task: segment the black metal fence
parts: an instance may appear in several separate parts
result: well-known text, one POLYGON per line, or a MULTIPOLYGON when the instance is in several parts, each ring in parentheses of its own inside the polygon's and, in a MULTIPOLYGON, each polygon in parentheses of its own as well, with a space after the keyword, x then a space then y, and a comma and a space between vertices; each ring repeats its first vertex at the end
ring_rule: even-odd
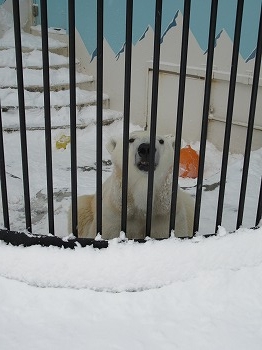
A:
MULTIPOLYGON (((5 229, 0 229, 0 239, 15 245, 22 244, 26 245, 39 244, 47 246, 51 244, 66 247, 74 247, 78 241, 82 246, 91 245, 98 247, 107 247, 107 242, 90 239, 78 238, 65 241, 55 236, 54 221, 53 175, 51 137, 50 93, 49 78, 48 33, 47 0, 41 0, 41 21, 45 122, 47 195, 48 209, 49 235, 26 234, 12 231, 10 226, 7 189, 6 182, 5 157, 1 113, 0 107, 0 167, 3 216, 5 229)), ((26 225, 25 229, 32 234, 32 230, 27 147, 27 138, 24 91, 19 1, 13 0, 13 11, 19 106, 21 151, 26 225)), ((206 147, 213 66, 217 12, 219 0, 212 0, 211 7, 205 83, 199 158, 199 166, 196 190, 196 197, 194 221, 194 233, 198 231, 200 214, 206 147)), ((126 32, 124 86, 123 150, 122 197, 121 231, 126 232, 127 224, 128 153, 128 147, 130 116, 130 105, 132 49, 133 0, 126 0, 126 32)), ((191 0, 184 0, 182 41, 180 67, 178 101, 176 119, 176 128, 171 208, 170 213, 170 232, 175 229, 175 218, 179 171, 179 161, 181 144, 186 76, 191 0)), ((103 40, 104 36, 103 23, 103 0, 97 0, 97 74, 96 78, 97 86, 96 130, 97 150, 96 188, 97 232, 102 233, 102 148, 103 130, 102 126, 103 118, 103 40)), ((77 238, 77 177, 76 112, 75 21, 75 0, 68 0, 69 26, 69 58, 70 80, 70 125, 71 147, 71 182, 72 204, 72 231, 77 238)), ((221 172, 215 232, 222 221, 222 217, 227 170, 235 91, 244 0, 238 0, 231 67, 221 172)), ((151 228, 154 173, 154 148, 156 137, 160 51, 162 7, 162 0, 156 0, 155 13, 152 95, 150 133, 150 166, 148 176, 148 187, 146 229, 145 236, 150 236, 151 228)), ((250 106, 240 194, 236 229, 242 224, 253 131, 260 72, 262 43, 262 13, 260 18, 250 106)), ((255 226, 259 224, 262 212, 262 179, 260 189, 255 226)))

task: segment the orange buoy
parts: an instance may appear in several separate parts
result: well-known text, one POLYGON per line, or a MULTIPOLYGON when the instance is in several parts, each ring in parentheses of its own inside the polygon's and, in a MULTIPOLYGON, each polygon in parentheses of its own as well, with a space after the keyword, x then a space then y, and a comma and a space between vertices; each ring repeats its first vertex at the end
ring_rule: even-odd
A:
POLYGON ((180 162, 179 166, 180 166, 179 172, 179 176, 185 178, 195 178, 198 176, 198 172, 199 156, 197 152, 193 149, 192 149, 190 145, 187 145, 187 146, 181 149, 180 152, 180 162))

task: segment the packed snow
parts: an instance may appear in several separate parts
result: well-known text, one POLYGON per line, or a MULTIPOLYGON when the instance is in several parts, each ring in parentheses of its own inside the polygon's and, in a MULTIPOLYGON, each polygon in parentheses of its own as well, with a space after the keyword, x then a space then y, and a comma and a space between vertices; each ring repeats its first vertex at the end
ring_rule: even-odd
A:
POLYGON ((0 272, 2 276, 24 282, 32 286, 45 287, 67 287, 75 289, 87 288, 99 291, 121 292, 126 291, 140 291, 155 288, 159 288, 180 281, 187 281, 207 272, 241 270, 259 265, 262 261, 262 228, 255 230, 239 229, 236 233, 228 234, 224 228, 220 228, 218 236, 209 238, 197 237, 190 240, 182 240, 174 238, 158 242, 150 240, 142 244, 131 241, 119 243, 118 238, 109 242, 109 248, 98 251, 91 247, 83 248, 76 248, 75 251, 69 249, 32 247, 28 248, 21 247, 15 248, 1 244, 0 249, 0 272))
POLYGON ((43 248, 37 247, 25 248, 0 245, 0 323, 1 331, 0 335, 1 349, 64 349, 141 349, 218 350, 222 349, 239 350, 260 350, 262 343, 262 260, 261 230, 242 230, 230 235, 223 230, 220 237, 191 241, 181 241, 174 239, 162 242, 148 242, 143 245, 137 243, 119 244, 112 242, 106 250, 99 251, 89 248, 78 248, 74 251, 55 248, 43 248))

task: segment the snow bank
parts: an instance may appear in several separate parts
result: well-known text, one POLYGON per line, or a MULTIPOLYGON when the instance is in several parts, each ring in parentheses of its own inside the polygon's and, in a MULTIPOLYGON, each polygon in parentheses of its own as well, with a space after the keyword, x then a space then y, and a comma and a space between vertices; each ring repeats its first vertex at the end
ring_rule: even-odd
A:
POLYGON ((117 239, 110 241, 108 248, 103 250, 94 249, 90 247, 67 250, 54 247, 44 248, 37 246, 27 248, 6 246, 3 242, 0 246, 0 275, 9 278, 18 280, 34 286, 45 287, 87 288, 96 290, 117 292, 126 291, 136 291, 160 287, 173 283, 192 280, 213 272, 219 271, 223 273, 239 270, 249 270, 253 268, 259 268, 262 274, 262 228, 255 230, 239 229, 235 234, 226 234, 225 230, 221 229, 217 237, 211 237, 207 239, 202 237, 197 237, 191 240, 182 240, 174 238, 159 242, 150 240, 144 244, 135 243, 131 241, 124 243, 117 243, 117 239))

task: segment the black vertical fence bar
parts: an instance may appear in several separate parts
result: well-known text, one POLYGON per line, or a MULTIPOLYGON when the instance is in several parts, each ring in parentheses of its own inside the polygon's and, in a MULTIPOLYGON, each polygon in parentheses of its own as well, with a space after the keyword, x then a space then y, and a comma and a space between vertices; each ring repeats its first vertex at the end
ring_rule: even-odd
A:
POLYGON ((4 227, 9 230, 10 230, 9 214, 8 201, 7 193, 6 176, 5 166, 4 145, 3 139, 2 120, 1 102, 1 100, 0 103, 0 179, 1 185, 2 205, 3 211, 4 227))
POLYGON ((207 54, 207 60, 205 81, 204 98, 203 106, 202 123, 200 143, 199 160, 198 174, 197 183, 196 195, 195 208, 194 218, 193 235, 197 232, 199 228, 199 224, 201 203, 203 180, 204 169, 205 159, 206 145, 208 126, 208 121, 210 101, 211 90, 212 76, 213 64, 215 41, 216 24, 217 18, 218 0, 213 0, 211 6, 209 33, 208 47, 207 54))
POLYGON ((103 106, 103 20, 104 4, 103 0, 97 0, 97 102, 96 117, 97 121, 96 136, 96 142, 97 152, 96 161, 97 165, 96 180, 96 187, 97 192, 96 196, 97 232, 102 235, 102 138, 103 106))
POLYGON ((226 118, 226 125, 225 129, 223 149, 222 162, 219 193, 218 200, 217 211, 216 224, 215 231, 217 231, 218 226, 221 225, 224 199, 226 179, 228 160, 229 150, 231 131, 233 111, 235 91, 237 71, 238 61, 241 30, 243 10, 244 0, 238 0, 237 7, 235 26, 234 38, 232 59, 231 66, 231 70, 229 88, 228 100, 226 118))
POLYGON ((54 234, 54 215, 53 192, 53 180, 52 163, 51 124, 50 101, 50 88, 49 65, 48 37, 47 5, 47 0, 41 0, 41 22, 42 44, 42 50, 43 72, 44 101, 45 127, 45 137, 46 159, 47 190, 48 210, 49 233, 54 234))
POLYGON ((133 0, 127 0, 126 7, 126 31, 125 54, 125 71, 124 94, 124 111, 123 134, 123 160, 122 175, 122 201, 121 224, 121 231, 126 232, 127 220, 127 205, 128 183, 128 165, 129 143, 129 134, 130 112, 130 100, 131 78, 131 66, 132 44, 132 31, 133 9, 133 0))
POLYGON ((77 237, 78 236, 77 223, 77 155, 76 132, 76 78, 75 55, 75 0, 69 0, 68 3, 69 32, 69 71, 70 93, 70 133, 71 155, 71 182, 72 204, 72 230, 73 234, 77 237))
POLYGON ((262 176, 261 179, 260 190, 258 202, 257 212, 255 225, 258 226, 260 221, 262 217, 262 176))
POLYGON ((246 141, 244 157, 244 161, 242 173, 242 177, 240 193, 238 210, 237 223, 236 227, 237 229, 241 226, 243 218, 244 206, 246 191, 248 172, 250 159, 253 131, 255 115, 258 89, 259 82, 261 61, 262 45, 262 10, 260 14, 260 19, 258 35, 255 64, 253 76, 253 81, 250 104, 248 125, 246 141))
POLYGON ((32 231, 31 216, 30 194, 29 187, 28 159, 26 127, 25 112, 24 87, 23 73, 22 56, 21 34, 20 23, 20 16, 19 3, 17 0, 13 0, 13 10, 14 28, 15 48, 16 56, 17 78, 18 91, 19 113, 20 129, 21 149, 22 163, 23 179, 24 199, 25 211, 26 229, 30 232, 32 231))
POLYGON ((149 163, 148 182, 147 204, 146 223, 146 236, 150 236, 151 232, 151 225, 153 201, 153 194, 154 172, 155 146, 156 136, 157 117, 158 95, 159 68, 160 56, 161 25, 162 19, 162 0, 156 0, 155 15, 154 40, 153 68, 152 90, 151 107, 151 112, 150 135, 149 163))
POLYGON ((184 101, 185 91, 186 75, 187 61, 188 48, 189 26, 190 18, 191 0, 185 0, 184 3, 183 24, 182 41, 181 51, 180 66, 179 86, 177 111, 176 132, 175 141, 173 174, 172 187, 171 207, 170 212, 170 221, 169 234, 173 230, 175 230, 175 219, 177 196, 178 185, 179 165, 181 142, 182 129, 183 121, 184 101))

